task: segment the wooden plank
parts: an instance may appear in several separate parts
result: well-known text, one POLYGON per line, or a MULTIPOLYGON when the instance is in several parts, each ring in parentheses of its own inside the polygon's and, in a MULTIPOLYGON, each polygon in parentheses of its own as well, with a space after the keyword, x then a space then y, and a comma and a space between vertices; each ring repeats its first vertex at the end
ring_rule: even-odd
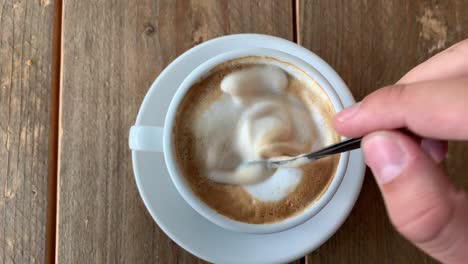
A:
POLYGON ((52 31, 54 8, 52 1, 38 1, 20 0, 16 1, 0 0, 0 259, 4 263, 32 263, 44 261, 46 240, 48 184, 49 103, 51 90, 51 73, 52 31))
POLYGON ((61 263, 181 263, 202 262, 184 251, 168 239, 153 221, 141 202, 133 178, 127 137, 129 128, 134 122, 138 109, 147 90, 159 72, 172 60, 189 48, 208 39, 227 34, 243 32, 255 32, 275 35, 292 39, 292 1, 218 1, 214 0, 192 1, 149 0, 135 1, 102 1, 84 0, 80 1, 64 0, 63 7, 62 99, 61 103, 59 188, 57 260, 61 263))
MULTIPOLYGON (((334 0, 308 1, 299 1, 299 24, 298 39, 303 46, 312 50, 332 65, 349 86, 358 101, 379 87, 396 82, 401 76, 413 67, 439 51, 468 36, 468 30, 465 26, 468 22, 468 3, 462 0, 446 1, 386 1, 334 0)), ((361 195, 354 209, 342 228, 324 245, 305 259, 310 263, 431 263, 434 262, 407 242, 396 233, 387 219, 385 209, 379 192, 371 174, 367 173, 366 178, 361 195)), ((447 164, 449 175, 463 186, 468 187, 466 175, 468 164, 460 158, 465 157, 468 152, 467 144, 454 143, 451 146, 447 164)))

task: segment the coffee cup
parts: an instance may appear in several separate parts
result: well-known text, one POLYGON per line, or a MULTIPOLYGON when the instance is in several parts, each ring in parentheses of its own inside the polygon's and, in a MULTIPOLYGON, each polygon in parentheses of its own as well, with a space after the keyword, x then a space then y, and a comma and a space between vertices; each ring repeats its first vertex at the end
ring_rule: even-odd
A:
POLYGON ((173 183, 184 200, 197 212, 211 222, 223 228, 234 231, 250 233, 271 233, 283 231, 294 227, 308 220, 318 213, 332 199, 342 180, 347 167, 349 153, 340 154, 334 174, 326 188, 320 196, 300 212, 279 221, 268 223, 249 223, 233 219, 213 209, 198 197, 182 174, 175 157, 174 140, 173 130, 179 108, 188 91, 198 82, 205 77, 216 67, 226 62, 237 59, 249 57, 267 57, 282 62, 275 65, 281 68, 290 65, 300 70, 315 80, 327 95, 335 112, 340 112, 343 108, 342 103, 330 83, 311 65, 301 59, 289 54, 275 50, 260 48, 250 48, 223 53, 208 60, 194 69, 180 85, 170 103, 163 127, 147 126, 133 126, 130 131, 129 142, 130 148, 135 151, 161 152, 164 156, 166 166, 173 183))

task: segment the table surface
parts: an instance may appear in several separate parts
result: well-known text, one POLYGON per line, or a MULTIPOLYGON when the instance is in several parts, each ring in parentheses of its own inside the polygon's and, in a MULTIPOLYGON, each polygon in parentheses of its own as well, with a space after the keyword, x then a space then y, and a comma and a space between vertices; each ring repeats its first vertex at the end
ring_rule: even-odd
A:
MULTIPOLYGON (((468 2, 463 0, 442 1, 286 0, 225 1, 209 0, 141 0, 137 1, 111 0, 0 0, 0 263, 15 263, 56 262, 63 263, 185 263, 204 262, 188 253, 171 241, 158 227, 145 209, 134 182, 127 137, 145 93, 163 68, 184 51, 200 43, 218 36, 243 32, 270 34, 294 41, 318 54, 337 70, 358 100, 383 85, 394 83, 408 70, 443 49, 468 36, 468 2)), ((368 171, 359 200, 340 231, 320 248, 296 262, 303 263, 429 263, 435 262, 398 235, 389 222, 376 184, 368 171)), ((451 178, 460 186, 468 189, 468 164, 464 159, 468 154, 468 144, 457 142, 452 144, 445 165, 451 178)))

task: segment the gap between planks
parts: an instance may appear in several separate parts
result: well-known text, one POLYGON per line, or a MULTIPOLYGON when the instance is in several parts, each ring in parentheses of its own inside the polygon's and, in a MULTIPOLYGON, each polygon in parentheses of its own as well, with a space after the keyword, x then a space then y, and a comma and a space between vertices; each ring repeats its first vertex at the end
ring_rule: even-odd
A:
POLYGON ((294 42, 299 45, 301 45, 300 31, 299 28, 299 17, 300 13, 299 10, 300 4, 300 0, 291 0, 292 4, 292 24, 293 38, 293 42, 294 42))
POLYGON ((60 94, 61 78, 62 22, 63 3, 62 0, 55 0, 54 5, 53 33, 52 38, 52 71, 50 104, 49 145, 49 152, 48 167, 49 171, 48 180, 48 195, 47 218, 45 254, 45 263, 56 263, 56 256, 57 214, 58 166, 59 128, 60 94))

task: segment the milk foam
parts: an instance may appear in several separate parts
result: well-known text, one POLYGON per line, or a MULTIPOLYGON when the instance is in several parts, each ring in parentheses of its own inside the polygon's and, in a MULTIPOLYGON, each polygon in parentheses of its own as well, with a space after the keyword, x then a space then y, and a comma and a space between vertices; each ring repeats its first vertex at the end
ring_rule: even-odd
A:
POLYGON ((287 74, 280 68, 273 66, 258 66, 232 73, 226 76, 221 83, 222 96, 213 103, 204 113, 197 125, 197 134, 209 140, 206 151, 206 165, 208 173, 208 177, 212 180, 223 183, 243 185, 245 190, 257 199, 264 201, 275 201, 280 200, 292 192, 301 180, 302 172, 298 169, 281 169, 277 171, 260 166, 238 166, 245 161, 264 159, 280 156, 292 156, 311 151, 313 144, 314 121, 308 110, 295 98, 286 94, 288 83, 287 74))
POLYGON ((294 189, 300 182, 303 176, 301 170, 297 168, 280 168, 270 177, 263 181, 259 183, 250 185, 245 185, 244 188, 251 195, 257 199, 264 201, 271 202, 279 201, 285 197, 294 190, 294 189))

